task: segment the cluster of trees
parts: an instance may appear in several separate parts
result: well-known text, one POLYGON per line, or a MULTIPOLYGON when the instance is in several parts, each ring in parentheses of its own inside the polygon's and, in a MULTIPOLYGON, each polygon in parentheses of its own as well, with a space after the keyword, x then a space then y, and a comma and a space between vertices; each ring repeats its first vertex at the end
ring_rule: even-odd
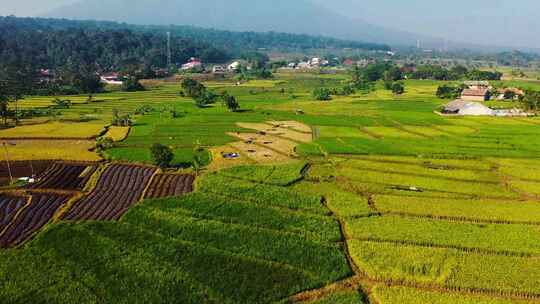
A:
POLYGON ((332 96, 348 96, 353 94, 357 91, 352 83, 348 84, 347 84, 341 88, 330 88, 322 87, 314 89, 312 93, 312 95, 315 100, 322 101, 327 101, 332 100, 332 96))
POLYGON ((129 76, 123 81, 122 88, 121 86, 122 91, 129 92, 144 91, 146 90, 144 86, 140 83, 138 77, 134 76, 129 76))
POLYGON ((467 86, 463 84, 458 86, 448 85, 445 84, 438 87, 436 94, 436 96, 442 99, 453 99, 457 98, 461 96, 461 94, 466 87, 467 86))
POLYGON ((220 98, 224 106, 226 106, 229 111, 234 112, 238 111, 241 108, 236 98, 225 91, 218 95, 207 89, 203 84, 196 80, 189 78, 185 78, 182 82, 181 86, 182 90, 180 94, 181 96, 185 96, 193 98, 197 107, 203 108, 208 106, 214 103, 220 98))
POLYGON ((522 103, 526 110, 531 111, 536 111, 540 110, 540 91, 529 90, 525 92, 525 94, 519 97, 519 101, 522 103))
POLYGON ((425 65, 421 66, 417 66, 415 71, 406 74, 407 78, 412 79, 419 79, 442 80, 450 81, 453 80, 500 80, 503 74, 499 72, 484 71, 476 70, 477 69, 470 70, 463 66, 455 66, 451 68, 445 68, 441 66, 435 65, 425 65))
POLYGON ((363 68, 355 66, 352 73, 352 83, 356 88, 361 90, 370 91, 375 88, 375 82, 383 80, 385 89, 390 90, 397 95, 403 94, 405 91, 405 84, 400 80, 403 80, 405 76, 399 67, 394 64, 387 62, 378 62, 380 63, 370 64, 363 68))

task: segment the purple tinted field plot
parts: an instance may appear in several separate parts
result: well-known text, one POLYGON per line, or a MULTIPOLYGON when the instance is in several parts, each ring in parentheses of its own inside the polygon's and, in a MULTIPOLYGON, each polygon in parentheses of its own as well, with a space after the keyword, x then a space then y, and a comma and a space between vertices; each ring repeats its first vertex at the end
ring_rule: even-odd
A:
POLYGON ((51 220, 60 207, 62 207, 71 197, 52 194, 36 194, 38 193, 32 195, 32 199, 30 205, 21 210, 21 212, 11 222, 0 236, 0 247, 8 248, 9 247, 14 247, 28 240, 39 230, 51 220))
POLYGON ((154 167, 116 164, 107 168, 103 173, 95 189, 89 194, 75 204, 66 214, 63 219, 72 221, 91 220, 117 220, 128 211, 128 209, 140 199, 145 189, 156 170, 154 167))

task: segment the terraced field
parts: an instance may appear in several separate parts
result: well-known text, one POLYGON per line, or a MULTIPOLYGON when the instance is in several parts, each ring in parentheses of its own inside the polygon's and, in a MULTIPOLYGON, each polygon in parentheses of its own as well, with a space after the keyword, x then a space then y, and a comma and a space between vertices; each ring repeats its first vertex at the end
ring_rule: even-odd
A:
POLYGON ((113 164, 105 169, 100 178, 95 188, 92 192, 82 199, 74 204, 70 209, 63 217, 64 220, 74 221, 89 220, 117 220, 124 215, 131 206, 140 200, 146 188, 156 171, 154 167, 119 165, 113 164))
MULTIPOLYGON (((142 302, 229 303, 262 303, 278 301, 303 290, 322 286, 352 275, 339 242, 341 238, 339 226, 321 203, 321 197, 293 193, 284 187, 255 182, 259 168, 251 168, 253 182, 227 177, 236 172, 224 172, 203 177, 199 192, 182 197, 148 201, 131 209, 120 222, 89 222, 76 224, 65 222, 52 226, 41 234, 22 251, 0 252, 0 287, 0 295, 4 297, 31 290, 34 297, 54 296, 63 298, 58 302, 67 303, 75 299, 91 302, 99 300, 109 302, 125 301, 142 302), (119 279, 127 292, 107 292, 111 286, 116 286, 119 279), (30 267, 32 260, 45 251, 49 253, 41 258, 41 262, 30 267), (67 282, 61 279, 69 273, 74 281, 67 282), (236 191, 222 192, 233 184, 236 191), (88 266, 83 273, 77 270, 83 264, 88 266), (85 286, 75 283, 85 279, 85 286), (66 297, 66 287, 71 289, 66 297), (61 242, 63 249, 56 248, 61 242), (213 183, 218 178, 221 184, 213 183)), ((297 179, 303 166, 298 164, 296 171, 291 167, 273 169, 274 184, 289 184, 297 179)))
POLYGON ((507 174, 530 162, 525 160, 467 160, 400 157, 361 156, 352 158, 337 158, 330 161, 333 165, 323 162, 312 167, 309 178, 296 188, 304 192, 320 192, 320 181, 333 177, 341 190, 361 198, 346 205, 340 197, 327 196, 329 207, 339 216, 348 245, 348 255, 356 274, 356 281, 341 289, 363 290, 372 300, 384 303, 433 303, 430 301, 465 303, 540 303, 540 278, 533 269, 540 269, 539 259, 540 255, 540 224, 537 220, 539 201, 522 199, 528 195, 509 186, 507 174), (370 211, 360 216, 349 213, 352 204, 363 204, 370 211), (342 202, 333 205, 334 197, 342 202))
MULTIPOLYGON (((376 92, 339 96, 324 104, 311 99, 314 87, 341 87, 350 79, 348 75, 277 74, 275 80, 237 86, 230 82, 212 82, 207 85, 215 91, 226 90, 239 99, 242 111, 233 114, 220 104, 201 109, 194 106, 191 99, 179 96, 179 84, 164 83, 144 92, 128 93, 112 92, 98 95, 88 104, 85 96, 71 96, 74 105, 39 133, 34 125, 6 130, 7 149, 15 165, 18 177, 37 175, 38 183, 21 188, 3 187, 0 194, 0 245, 9 249, 0 250, 0 299, 11 299, 15 302, 92 303, 397 303, 540 303, 540 178, 538 161, 540 121, 536 118, 441 117, 432 111, 447 101, 434 98, 439 81, 406 81, 406 94, 395 96, 378 84, 376 92), (105 136, 115 140, 114 147, 99 155, 94 150, 93 134, 109 127, 113 109, 132 114, 136 123, 130 128, 109 128, 105 136), (173 168, 163 172, 152 166, 149 148, 154 142, 169 146, 174 152, 173 168), (73 162, 55 164, 49 170, 28 168, 29 159, 65 159, 73 162), (103 157, 109 162, 90 164, 81 161, 98 161, 103 157), (226 159, 227 153, 237 153, 242 157, 226 159), (93 118, 85 122, 79 121, 83 116, 93 118), (57 138, 50 141, 42 138, 47 135, 57 138)), ((30 108, 51 106, 49 97, 30 97, 20 104, 30 108)), ((5 179, 4 168, 0 167, 0 177, 5 179)))
POLYGON ((145 194, 145 198, 159 198, 179 196, 189 193, 193 192, 193 185, 195 180, 195 176, 191 174, 156 174, 153 178, 151 183, 145 194))

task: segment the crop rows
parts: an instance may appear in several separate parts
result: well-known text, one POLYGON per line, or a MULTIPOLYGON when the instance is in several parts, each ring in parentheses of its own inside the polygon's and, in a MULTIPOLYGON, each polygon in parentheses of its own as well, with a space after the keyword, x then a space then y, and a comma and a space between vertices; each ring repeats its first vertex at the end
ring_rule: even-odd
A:
POLYGON ((540 253, 540 235, 536 226, 511 224, 481 224, 401 217, 395 216, 383 216, 357 219, 349 221, 346 226, 349 233, 355 238, 391 241, 414 242, 420 244, 451 247, 456 246, 471 249, 500 252, 504 254, 533 254, 537 257, 540 253))
POLYGON ((13 219, 19 210, 21 210, 25 206, 28 201, 28 197, 20 197, 0 195, 0 234, 13 219))
POLYGON ((352 240, 349 245, 352 258, 362 271, 371 278, 388 284, 407 285, 405 286, 433 288, 443 287, 449 290, 484 293, 490 294, 495 293, 505 296, 514 296, 538 299, 540 295, 540 272, 534 270, 540 268, 540 260, 535 257, 528 257, 493 255, 488 255, 480 253, 466 252, 448 248, 431 248, 408 245, 352 240))
POLYGON ((29 189, 47 189, 70 190, 79 190, 83 189, 87 181, 96 170, 98 166, 90 166, 82 164, 55 163, 38 178, 38 182, 29 185, 29 189))
POLYGON ((374 200, 379 211, 385 214, 394 214, 441 219, 451 219, 474 222, 503 223, 516 223, 540 225, 540 203, 533 201, 499 200, 481 199, 470 199, 440 198, 413 196, 381 195, 376 195, 374 200))
POLYGON ((38 231, 52 219, 57 210, 69 200, 69 196, 64 196, 52 194, 42 194, 34 193, 32 197, 30 205, 21 210, 19 214, 15 217, 0 236, 0 246, 5 248, 17 246, 32 237, 34 233, 38 231))
POLYGON ((207 175, 201 182, 199 190, 233 199, 246 201, 257 204, 263 204, 266 206, 272 206, 297 211, 310 212, 320 214, 326 214, 329 212, 322 207, 320 196, 308 195, 299 194, 284 187, 254 183, 243 180, 232 179, 221 175, 212 173, 207 175))
POLYGON ((292 164, 282 165, 244 166, 239 166, 220 171, 219 174, 227 177, 244 180, 255 183, 262 183, 271 185, 284 186, 292 185, 296 182, 301 180, 308 170, 310 166, 304 162, 290 163, 292 164))
POLYGON ((153 167, 115 164, 110 166, 105 170, 100 178, 96 187, 91 193, 79 201, 68 211, 64 217, 65 220, 77 221, 84 220, 117 220, 135 203, 140 199, 146 187, 157 169, 153 167))
POLYGON ((455 292, 448 292, 431 291, 424 289, 419 289, 399 286, 391 287, 382 284, 374 287, 374 298, 380 303, 427 303, 450 304, 512 304, 539 303, 528 300, 523 300, 504 298, 494 298, 486 295, 478 294, 467 294, 455 292))
POLYGON ((181 175, 175 174, 159 174, 153 177, 151 184, 145 195, 145 198, 159 198, 175 196, 179 196, 183 194, 189 193, 193 191, 193 183, 195 179, 195 176, 191 174, 185 174, 181 175))

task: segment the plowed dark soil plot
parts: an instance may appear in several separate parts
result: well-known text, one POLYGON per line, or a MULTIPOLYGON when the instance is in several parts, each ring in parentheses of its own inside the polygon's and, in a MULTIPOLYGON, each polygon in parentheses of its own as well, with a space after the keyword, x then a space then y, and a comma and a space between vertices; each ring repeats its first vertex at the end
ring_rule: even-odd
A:
POLYGON ((175 196, 179 196, 183 194, 189 193, 193 191, 193 183, 196 176, 189 174, 180 175, 174 174, 159 174, 154 177, 150 186, 146 194, 145 198, 159 198, 175 196))
POLYGON ((36 194, 38 193, 32 195, 32 197, 30 205, 21 210, 21 211, 11 222, 0 236, 0 247, 6 248, 10 247, 14 247, 30 239, 34 234, 51 220, 60 207, 64 205, 69 200, 70 196, 63 196, 52 194, 36 194))
MULTIPOLYGON (((11 161, 10 164, 11 171, 13 178, 27 177, 31 177, 33 175, 38 176, 42 174, 50 167, 53 162, 45 160, 46 161, 11 161)), ((6 161, 0 161, 0 185, 7 185, 9 182, 9 173, 6 161)))
POLYGON ((117 220, 135 203, 140 199, 153 174, 154 174, 157 168, 141 166, 115 164, 107 168, 103 173, 95 189, 88 195, 76 203, 63 218, 66 220, 78 221, 83 220, 117 220))
POLYGON ((26 205, 28 201, 28 197, 20 197, 0 195, 0 234, 4 230, 13 219, 19 210, 20 210, 26 205))
POLYGON ((88 180, 97 169, 97 165, 60 163, 55 163, 39 177, 37 182, 28 186, 31 189, 47 189, 70 190, 82 190, 88 180))

